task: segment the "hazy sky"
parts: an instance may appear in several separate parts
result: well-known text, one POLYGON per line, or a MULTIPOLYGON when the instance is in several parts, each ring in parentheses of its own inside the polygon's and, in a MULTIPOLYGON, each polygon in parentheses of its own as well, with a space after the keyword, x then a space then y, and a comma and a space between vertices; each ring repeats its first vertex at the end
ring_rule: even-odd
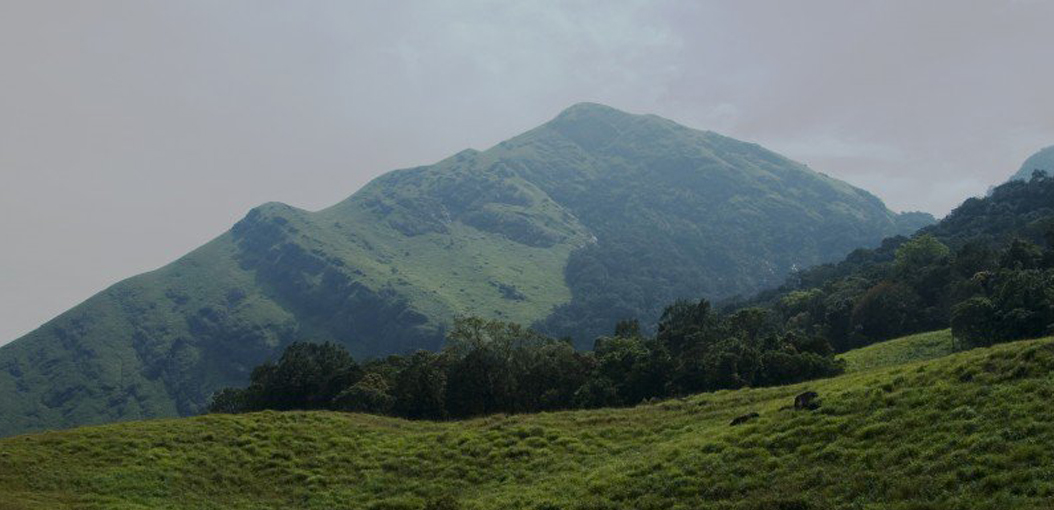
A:
POLYGON ((479 2, 155 0, 95 1, 0 0, 0 344, 13 339, 121 278, 161 266, 225 230, 253 206, 275 200, 314 210, 335 203, 386 170, 433 162, 468 147, 482 149, 545 121, 573 102, 595 101, 633 112, 647 112, 761 144, 877 194, 894 210, 923 210, 941 215, 965 198, 1009 177, 1030 153, 1054 142, 1054 2, 1028 1, 653 1, 479 2))

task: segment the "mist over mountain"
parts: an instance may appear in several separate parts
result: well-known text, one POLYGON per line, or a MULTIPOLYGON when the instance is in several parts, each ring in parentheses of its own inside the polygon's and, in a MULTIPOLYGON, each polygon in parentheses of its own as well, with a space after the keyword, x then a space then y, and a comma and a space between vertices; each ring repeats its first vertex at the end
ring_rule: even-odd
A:
POLYGON ((1044 172, 1049 175, 1054 175, 1054 146, 1049 146, 1039 151, 1031 156, 1024 162, 1019 170, 1009 180, 1029 180, 1034 172, 1038 170, 1044 172))
POLYGON ((551 335, 571 337, 582 348, 620 319, 639 318, 647 327, 668 303, 679 298, 722 298, 749 294, 781 282, 794 269, 837 260, 854 249, 874 245, 886 236, 909 233, 934 221, 924 213, 894 214, 875 196, 753 144, 686 127, 653 115, 634 115, 596 104, 577 104, 541 126, 484 151, 466 150, 432 165, 394 171, 381 176, 339 204, 315 213, 272 202, 255 208, 227 232, 166 267, 119 282, 0 350, 0 434, 110 421, 197 413, 215 389, 245 383, 249 370, 295 340, 336 340, 359 358, 441 347, 448 322, 460 313, 532 324, 551 335))

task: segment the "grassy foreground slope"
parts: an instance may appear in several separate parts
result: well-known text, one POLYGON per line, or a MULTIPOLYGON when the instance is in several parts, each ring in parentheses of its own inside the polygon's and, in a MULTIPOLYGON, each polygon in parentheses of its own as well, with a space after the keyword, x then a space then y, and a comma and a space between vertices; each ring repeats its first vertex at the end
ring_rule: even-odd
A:
POLYGON ((785 387, 718 392, 633 408, 492 417, 462 422, 434 423, 335 413, 263 413, 127 423, 10 438, 0 442, 0 509, 69 508, 523 508, 527 509, 774 508, 1048 508, 1054 491, 1054 408, 1047 404, 1054 395, 1054 338, 1011 343, 933 359, 859 371, 836 378, 785 387), (818 390, 824 403, 816 412, 781 409, 801 390, 818 390), (755 410, 761 417, 732 428, 729 419, 755 410))

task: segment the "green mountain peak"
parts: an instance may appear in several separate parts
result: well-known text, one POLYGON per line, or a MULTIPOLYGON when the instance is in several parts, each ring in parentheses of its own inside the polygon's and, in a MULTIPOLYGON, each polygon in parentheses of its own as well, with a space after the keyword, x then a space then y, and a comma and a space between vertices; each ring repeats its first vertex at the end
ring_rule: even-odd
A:
POLYGON ((253 209, 229 231, 164 268, 122 281, 0 350, 0 434, 126 419, 195 414, 217 388, 243 384, 250 370, 294 340, 336 341, 360 358, 440 347, 451 318, 463 313, 530 324, 555 336, 571 336, 581 348, 622 319, 637 317, 648 327, 673 299, 745 295, 779 283, 794 268, 835 260, 852 250, 916 228, 921 220, 894 215, 874 196, 751 143, 692 129, 657 116, 630 114, 595 103, 579 103, 540 126, 484 151, 465 150, 434 164, 385 173, 339 204, 315 213, 272 202, 253 209))

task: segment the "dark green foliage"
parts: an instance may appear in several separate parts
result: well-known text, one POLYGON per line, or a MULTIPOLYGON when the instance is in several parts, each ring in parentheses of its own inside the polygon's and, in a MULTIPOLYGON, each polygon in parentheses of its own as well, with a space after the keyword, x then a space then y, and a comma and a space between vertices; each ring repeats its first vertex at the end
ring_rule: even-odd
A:
POLYGON ((961 277, 968 279, 981 272, 990 270, 998 266, 997 258, 998 254, 988 243, 981 241, 976 241, 965 244, 955 253, 953 267, 961 277))
POLYGON ((981 346, 997 342, 1034 337, 1054 333, 1054 268, 1021 270, 1004 269, 995 273, 979 274, 978 278, 984 280, 982 288, 986 290, 981 296, 973 297, 956 306, 953 311, 951 323, 953 334, 968 345, 981 346))
POLYGON ((999 261, 999 265, 1003 268, 1011 270, 1035 269, 1041 266, 1044 259, 1042 250, 1035 244, 1015 237, 1004 251, 999 261))
POLYGON ((396 373, 394 388, 394 410, 397 415, 419 419, 441 419, 447 416, 446 405, 447 373, 444 366, 445 359, 440 355, 424 351, 419 351, 410 356, 405 366, 396 373))
POLYGON ((882 339, 893 338, 903 332, 919 329, 913 322, 920 304, 920 299, 909 286, 900 283, 888 281, 882 281, 870 289, 860 297, 853 310, 851 319, 857 333, 867 338, 882 339))
POLYGON ((789 330, 798 330, 827 339, 837 352, 912 333, 950 327, 963 345, 972 346, 1049 334, 1054 323, 1054 281, 1049 274, 1054 270, 1054 179, 1038 176, 1028 182, 1011 182, 997 188, 984 199, 970 199, 939 223, 925 229, 913 238, 889 238, 876 250, 857 250, 839 264, 820 266, 793 276, 780 290, 764 293, 749 304, 766 306, 777 313, 779 323, 789 330))
POLYGON ((234 412, 238 403, 245 409, 305 410, 330 408, 335 398, 362 377, 361 370, 344 348, 332 343, 296 342, 288 346, 277 363, 266 363, 255 368, 250 377, 250 384, 241 395, 236 395, 229 389, 218 392, 209 409, 216 412, 234 412))
POLYGON ((931 234, 922 234, 901 245, 896 251, 894 259, 896 269, 903 273, 910 273, 921 270, 933 265, 944 264, 951 253, 948 248, 931 234))
POLYGON ((679 394, 713 390, 779 384, 834 375, 841 372, 842 368, 831 356, 833 351, 825 340, 796 331, 781 333, 772 320, 771 312, 759 309, 743 309, 728 317, 715 314, 705 300, 696 304, 681 302, 667 308, 658 327, 657 339, 671 351, 674 366, 671 375, 671 384, 679 394))
POLYGON ((561 114, 548 127, 590 155, 591 174, 570 185, 558 181, 551 163, 527 162, 534 181, 572 211, 595 237, 595 241, 571 254, 564 273, 573 299, 537 325, 553 336, 573 336, 581 349, 621 318, 636 316, 650 333, 665 305, 679 299, 716 298, 750 294, 777 283, 796 266, 809 266, 878 242, 875 231, 885 231, 884 235, 907 234, 934 221, 927 214, 894 215, 874 195, 851 188, 756 145, 737 141, 709 132, 698 132, 652 117, 627 116, 600 105, 580 105, 561 114))
POLYGON ((953 309, 951 319, 951 326, 954 336, 969 345, 978 346, 990 345, 998 338, 991 333, 996 330, 997 312, 996 308, 988 298, 976 296, 957 304, 953 309))
POLYGON ((492 414, 633 405, 643 401, 703 391, 789 383, 835 375, 843 370, 826 341, 795 332, 781 334, 769 319, 769 313, 759 309, 744 310, 728 317, 716 315, 705 300, 695 303, 679 302, 667 308, 655 338, 642 336, 635 321, 619 321, 615 336, 598 338, 593 352, 576 352, 569 342, 551 339, 516 324, 473 317, 458 318, 448 335, 448 346, 439 354, 421 351, 409 356, 393 356, 358 367, 342 349, 333 345, 293 344, 276 364, 265 364, 255 369, 248 389, 223 389, 213 397, 212 412, 236 412, 320 408, 394 415, 415 419, 459 418, 492 414), (326 365, 314 357, 326 352, 337 360, 326 365))
POLYGON ((1040 177, 1029 181, 1012 181, 995 188, 989 196, 982 198, 969 198, 936 225, 924 228, 922 232, 931 234, 954 250, 967 242, 983 241, 996 246, 1004 245, 1016 237, 1036 243, 1043 243, 1054 215, 1054 185, 1051 177, 1040 177))
POLYGON ((391 410, 394 403, 394 398, 391 394, 391 387, 385 377, 378 373, 367 373, 358 381, 337 395, 333 401, 333 408, 337 410, 375 414, 388 414, 391 410))

